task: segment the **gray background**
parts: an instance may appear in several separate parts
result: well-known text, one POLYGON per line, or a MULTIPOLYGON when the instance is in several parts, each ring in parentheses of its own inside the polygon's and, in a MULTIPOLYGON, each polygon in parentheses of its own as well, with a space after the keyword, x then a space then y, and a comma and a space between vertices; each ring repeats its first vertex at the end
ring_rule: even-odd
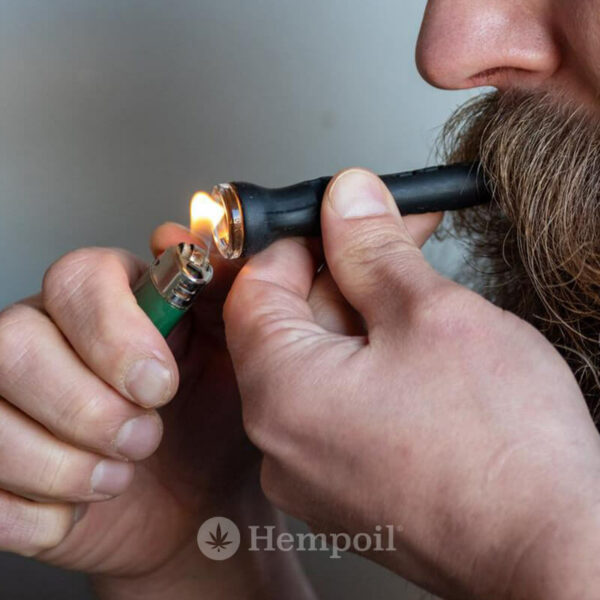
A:
MULTIPOLYGON (((414 66, 414 46, 425 2, 420 0, 121 0, 0 0, 0 274, 0 307, 36 291, 46 266, 60 255, 76 247, 91 245, 121 245, 148 257, 147 240, 153 227, 165 220, 187 221, 187 201, 194 190, 232 179, 245 179, 268 185, 278 185, 333 172, 357 164, 384 173, 433 163, 432 142, 449 112, 470 94, 437 91, 421 82, 414 66)), ((422 594, 387 572, 352 556, 336 562, 317 554, 303 557, 322 599, 422 598, 422 594)), ((50 569, 16 557, 0 556, 0 597, 14 599, 87 598, 82 578, 50 569)), ((457 259, 457 251, 433 245, 427 250, 436 264, 447 271, 457 259)))

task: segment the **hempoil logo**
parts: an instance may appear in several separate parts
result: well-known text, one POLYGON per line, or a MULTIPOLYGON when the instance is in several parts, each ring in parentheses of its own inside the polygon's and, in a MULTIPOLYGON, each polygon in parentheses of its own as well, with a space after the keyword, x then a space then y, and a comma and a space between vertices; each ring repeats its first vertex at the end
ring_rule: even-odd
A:
POLYGON ((198 545, 203 554, 212 560, 223 561, 233 556, 239 548, 240 544, 240 531, 234 522, 224 517, 213 517, 204 522, 198 531, 197 540, 198 545))
MULTIPOLYGON (((357 533, 352 536, 346 533, 304 533, 276 532, 276 526, 255 526, 249 525, 248 529, 250 544, 247 550, 251 552, 288 552, 292 551, 303 552, 329 552, 329 558, 338 559, 346 552, 352 550, 356 552, 385 552, 396 551, 394 535, 403 528, 392 525, 383 526, 377 525, 372 533, 357 533)), ((201 551, 209 558, 216 560, 224 560, 234 555, 240 546, 240 531, 232 521, 223 517, 214 517, 205 522, 200 528, 197 539, 201 551)))

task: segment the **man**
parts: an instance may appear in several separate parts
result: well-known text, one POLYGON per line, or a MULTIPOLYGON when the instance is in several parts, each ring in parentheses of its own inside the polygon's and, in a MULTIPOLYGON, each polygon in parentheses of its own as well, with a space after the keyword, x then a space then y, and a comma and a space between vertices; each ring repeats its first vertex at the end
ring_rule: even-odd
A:
MULTIPOLYGON (((439 215, 401 218, 383 184, 373 175, 357 168, 340 174, 330 184, 322 208, 323 249, 328 269, 316 272, 323 259, 309 242, 283 240, 250 261, 236 277, 224 308, 228 347, 238 381, 245 429, 261 456, 247 443, 220 320, 222 302, 234 276, 226 264, 215 265, 219 280, 173 337, 170 349, 137 306, 129 288, 143 266, 126 252, 88 248, 65 256, 48 270, 40 294, 8 309, 0 317, 0 440, 0 547, 92 574, 101 598, 310 598, 312 594, 290 554, 241 553, 217 567, 199 555, 195 540, 197 525, 209 516, 226 513, 242 525, 276 522, 258 482, 271 502, 324 531, 369 532, 377 525, 396 524, 396 552, 373 553, 370 557, 436 593, 447 598, 595 599, 600 578, 596 556, 600 546, 600 441, 583 396, 594 406, 596 372, 598 249, 596 218, 597 91, 600 87, 600 0, 431 0, 428 5, 418 49, 419 69, 432 84, 450 89, 494 85, 500 92, 459 116, 452 129, 452 157, 481 158, 496 189, 496 207, 464 215, 460 227, 477 233, 476 242, 492 254, 481 264, 504 269, 492 274, 496 298, 515 307, 555 341, 558 351, 534 326, 434 273, 418 249, 438 226, 439 215)), ((154 232, 154 252, 191 236, 169 224, 154 232)))

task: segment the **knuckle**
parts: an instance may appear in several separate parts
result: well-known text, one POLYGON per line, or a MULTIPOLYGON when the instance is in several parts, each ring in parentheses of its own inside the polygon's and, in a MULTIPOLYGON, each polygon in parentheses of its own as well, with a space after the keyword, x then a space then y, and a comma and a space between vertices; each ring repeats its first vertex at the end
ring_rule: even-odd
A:
POLYGON ((2 516, 0 520, 0 543, 5 548, 15 547, 19 549, 30 547, 33 539, 35 538, 36 524, 37 519, 33 518, 25 512, 20 504, 15 500, 10 500, 3 496, 1 503, 2 509, 2 516))
POLYGON ((425 279, 430 272, 420 250, 407 238, 399 234, 396 225, 392 224, 379 225, 367 224, 357 235, 340 259, 344 261, 344 269, 357 272, 353 285, 359 294, 373 295, 375 289, 378 294, 394 298, 398 286, 405 281, 410 281, 413 286, 417 285, 419 277, 425 279))
POLYGON ((130 324, 127 328, 131 337, 124 336, 125 328, 122 321, 118 319, 118 309, 113 306, 96 299, 96 304, 85 327, 86 338, 85 342, 87 351, 94 361, 102 361, 109 365, 109 369, 115 377, 124 370, 131 350, 141 338, 139 330, 130 324))
POLYGON ((59 299, 63 298, 66 292, 72 289, 73 285, 79 285, 82 276, 90 264, 94 261, 96 254, 96 250, 91 248, 82 248, 69 253, 60 258, 49 267, 44 276, 42 284, 42 292, 45 306, 53 306, 59 299))
POLYGON ((413 325, 422 335, 439 340, 445 340, 453 342, 468 343, 481 335, 482 328, 480 320, 477 316, 476 297, 472 292, 448 282, 425 295, 425 301, 414 302, 409 316, 413 325))
POLYGON ((123 329, 123 319, 118 318, 118 299, 103 292, 114 287, 121 277, 127 281, 127 287, 129 291, 128 274, 122 260, 122 256, 117 250, 98 248, 86 248, 72 252, 61 259, 50 268, 45 277, 42 293, 44 306, 57 324, 69 337, 73 336, 79 341, 78 350, 84 350, 93 362, 101 362, 109 365, 109 370, 121 370, 131 348, 140 340, 132 331, 128 334, 123 329), (82 310, 81 305, 88 307, 86 311, 82 310))
POLYGON ((36 504, 23 501, 15 497, 9 497, 3 494, 0 504, 2 508, 0 522, 0 545, 4 548, 18 553, 25 556, 34 556, 45 550, 58 546, 65 538, 70 528, 70 513, 66 506, 36 504))
POLYGON ((51 314, 62 308, 68 307, 73 298, 77 298, 78 303, 83 298, 94 296, 96 286, 101 285, 102 275, 121 268, 121 262, 115 251, 101 248, 82 248, 67 254, 50 266, 43 279, 42 290, 43 303, 51 314))
POLYGON ((400 234, 396 223, 374 224, 367 223, 358 231, 352 244, 346 251, 344 259, 350 261, 351 264, 369 266, 377 270, 394 271, 404 263, 417 259, 422 260, 421 252, 408 237, 400 234))
POLYGON ((115 406, 110 397, 99 395, 74 394, 71 398, 66 399, 56 410, 56 422, 60 424, 60 432, 67 432, 71 439, 85 442, 86 446, 103 448, 108 449, 120 426, 129 418, 143 413, 131 407, 115 410, 115 406))
POLYGON ((66 506, 50 506, 38 505, 36 508, 36 516, 33 521, 35 525, 32 527, 31 544, 33 548, 33 555, 55 548, 61 544, 67 536, 71 529, 73 517, 71 509, 66 506))
POLYGON ((23 338, 27 336, 29 325, 33 322, 37 322, 39 315, 37 310, 24 304, 17 303, 8 307, 0 313, 0 342, 16 340, 18 342, 23 338))
POLYGON ((73 496, 75 489, 73 480, 76 474, 69 456, 69 451, 65 448, 62 448, 48 453, 45 460, 39 469, 38 478, 40 488, 44 490, 44 495, 53 498, 68 498, 73 496))
POLYGON ((33 341, 38 334, 37 330, 40 324, 40 313, 35 309, 29 306, 21 304, 14 304, 0 313, 0 377, 14 377, 16 366, 28 362, 23 360, 31 350, 33 341))

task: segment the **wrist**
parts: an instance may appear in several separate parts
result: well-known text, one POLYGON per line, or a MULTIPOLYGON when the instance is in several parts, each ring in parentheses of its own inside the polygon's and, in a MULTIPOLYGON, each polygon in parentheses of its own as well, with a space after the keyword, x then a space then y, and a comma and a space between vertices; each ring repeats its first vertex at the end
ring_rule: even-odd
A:
MULTIPOLYGON (((426 548, 424 560, 407 546, 405 528, 399 526, 395 552, 375 554, 368 556, 441 597, 498 600, 596 600, 600 586, 600 488, 596 466, 589 464, 579 471, 579 476, 562 483, 556 480, 541 491, 525 481, 518 484, 519 493, 502 503, 494 502, 494 511, 483 503, 484 510, 470 512, 469 519, 458 526, 454 515, 432 531, 417 521, 413 521, 418 541, 426 548), (435 562, 428 558, 431 546, 438 549, 435 562)), ((382 522, 398 522, 397 518, 386 517, 382 522)))
MULTIPOLYGON (((530 544, 522 549, 522 554, 516 566, 507 598, 527 598, 533 600, 591 600, 596 599, 600 588, 600 564, 597 559, 600 554, 600 500, 587 508, 577 506, 566 512, 550 518, 547 525, 530 544)), ((546 510, 542 505, 539 510, 546 510)))

